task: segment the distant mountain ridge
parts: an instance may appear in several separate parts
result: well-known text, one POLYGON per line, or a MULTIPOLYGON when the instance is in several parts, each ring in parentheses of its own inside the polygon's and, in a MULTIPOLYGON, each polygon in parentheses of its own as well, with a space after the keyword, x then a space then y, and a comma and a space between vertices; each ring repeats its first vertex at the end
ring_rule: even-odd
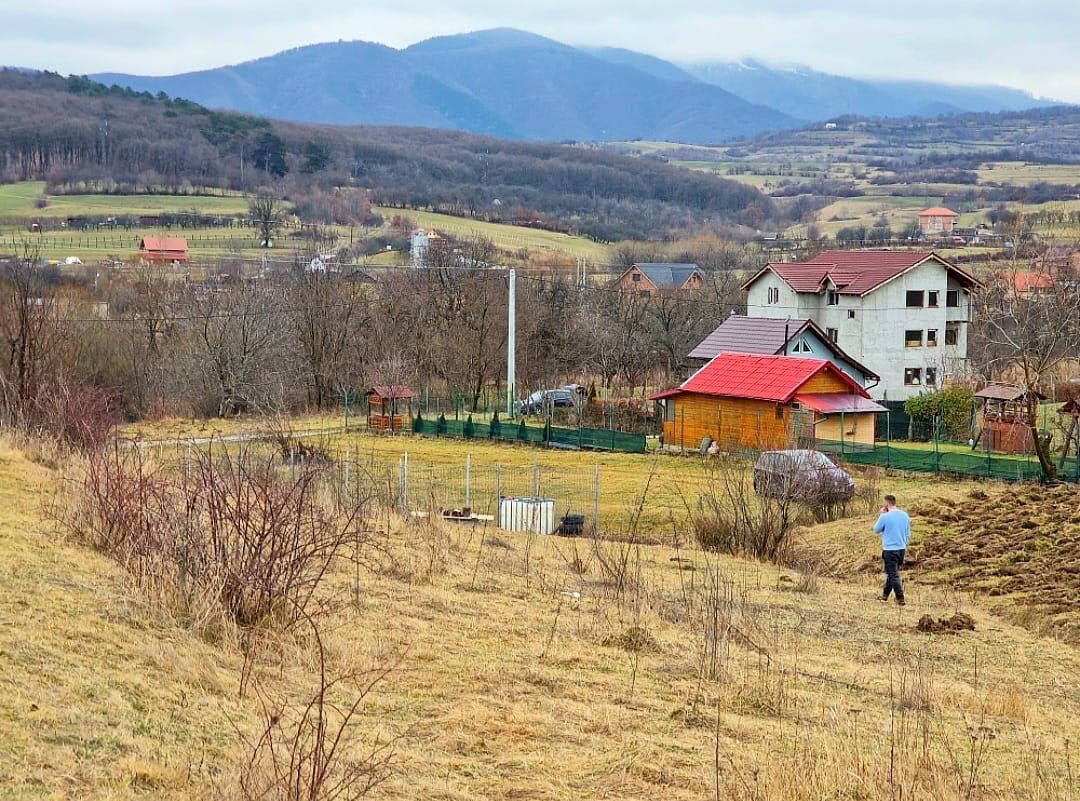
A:
POLYGON ((448 128, 522 140, 559 141, 593 141, 641 137, 703 143, 795 126, 798 121, 774 109, 749 103, 722 89, 691 78, 675 82, 537 35, 511 29, 497 29, 426 40, 401 50, 365 42, 342 42, 307 46, 237 65, 167 77, 100 74, 94 80, 187 98, 204 105, 296 121, 341 124, 383 124, 448 128))
POLYGON ((892 81, 844 77, 821 72, 803 66, 787 67, 770 66, 754 59, 738 62, 686 64, 682 67, 686 73, 703 81, 723 88, 749 101, 768 105, 799 119, 818 121, 841 116, 926 117, 967 112, 1018 111, 1055 104, 1023 91, 999 86, 970 86, 920 81, 892 81))
POLYGON ((778 68, 754 61, 680 65, 631 50, 607 47, 577 48, 521 30, 503 28, 432 38, 401 49, 358 40, 309 45, 240 64, 176 75, 159 77, 106 73, 90 76, 104 83, 186 98, 207 106, 302 122, 397 125, 444 128, 528 141, 606 141, 649 138, 706 145, 840 116, 934 116, 959 112, 1012 111, 1048 104, 1026 92, 994 86, 972 87, 911 81, 862 80, 823 73, 804 67, 778 68))

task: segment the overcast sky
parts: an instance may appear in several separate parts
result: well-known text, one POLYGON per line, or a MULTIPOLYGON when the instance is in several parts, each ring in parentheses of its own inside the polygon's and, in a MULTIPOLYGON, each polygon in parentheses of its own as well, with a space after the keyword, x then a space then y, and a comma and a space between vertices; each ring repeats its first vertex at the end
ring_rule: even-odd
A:
POLYGON ((621 46, 679 61, 724 61, 752 57, 775 63, 797 63, 844 75, 940 80, 961 83, 996 83, 1026 89, 1041 96, 1080 102, 1080 3, 1075 0, 952 0, 667 0, 541 0, 529 4, 499 0, 381 0, 150 0, 0 0, 0 63, 78 73, 117 71, 145 74, 168 74, 235 63, 303 44, 360 38, 400 47, 431 36, 502 26, 522 28, 572 44, 621 46))

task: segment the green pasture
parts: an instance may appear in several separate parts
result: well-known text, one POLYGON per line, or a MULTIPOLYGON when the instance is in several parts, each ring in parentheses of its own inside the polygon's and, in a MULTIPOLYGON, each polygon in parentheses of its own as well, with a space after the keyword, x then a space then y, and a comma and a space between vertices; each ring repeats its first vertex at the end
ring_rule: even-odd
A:
POLYGON ((248 200, 243 195, 234 193, 201 195, 119 195, 95 194, 48 195, 46 208, 36 208, 35 202, 44 196, 45 182, 37 181, 0 185, 0 217, 61 218, 80 215, 99 216, 135 215, 196 210, 205 214, 232 215, 247 212, 248 200))
POLYGON ((1080 164, 1036 164, 1024 162, 986 162, 977 171, 980 183, 996 183, 1015 186, 1027 186, 1042 182, 1057 184, 1080 184, 1080 164))

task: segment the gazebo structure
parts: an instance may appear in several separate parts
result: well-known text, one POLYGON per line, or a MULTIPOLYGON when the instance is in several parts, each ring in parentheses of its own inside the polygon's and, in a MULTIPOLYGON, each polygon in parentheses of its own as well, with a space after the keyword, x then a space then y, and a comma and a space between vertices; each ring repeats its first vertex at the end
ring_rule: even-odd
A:
POLYGON ((1075 445, 1077 449, 1076 457, 1080 460, 1080 441, 1077 437, 1077 430, 1080 423, 1080 400, 1073 399, 1064 403, 1058 410, 1059 415, 1069 420, 1068 432, 1064 438, 1061 454, 1061 464, 1068 458, 1070 449, 1075 445))
POLYGON ((397 385, 389 386, 374 386, 366 392, 368 404, 367 425, 370 430, 395 432, 402 430, 408 423, 414 393, 409 387, 397 385))
POLYGON ((973 449, 982 448, 992 451, 1015 454, 1029 454, 1035 451, 1032 432, 1027 420, 1027 404, 1032 395, 1040 402, 1046 398, 1039 393, 1012 385, 992 384, 975 393, 975 397, 981 404, 981 419, 978 431, 973 443, 973 449))

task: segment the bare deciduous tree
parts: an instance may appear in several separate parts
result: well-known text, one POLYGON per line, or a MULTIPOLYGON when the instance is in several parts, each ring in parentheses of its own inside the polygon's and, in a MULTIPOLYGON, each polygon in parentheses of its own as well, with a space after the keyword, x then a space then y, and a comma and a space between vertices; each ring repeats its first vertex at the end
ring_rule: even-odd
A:
POLYGON ((1038 391, 1053 379, 1058 368, 1069 360, 1080 358, 1080 281, 1067 260, 1065 265, 1056 264, 1044 255, 1029 262, 1014 260, 982 294, 973 333, 972 347, 986 379, 1002 378, 1014 380, 1026 391, 1025 418, 1044 477, 1048 480, 1056 480, 1058 470, 1051 454, 1051 444, 1040 426, 1038 391))
POLYGON ((279 198, 272 192, 263 190, 254 197, 249 206, 249 212, 259 234, 261 246, 265 248, 271 247, 273 238, 281 224, 283 211, 283 206, 279 198))

